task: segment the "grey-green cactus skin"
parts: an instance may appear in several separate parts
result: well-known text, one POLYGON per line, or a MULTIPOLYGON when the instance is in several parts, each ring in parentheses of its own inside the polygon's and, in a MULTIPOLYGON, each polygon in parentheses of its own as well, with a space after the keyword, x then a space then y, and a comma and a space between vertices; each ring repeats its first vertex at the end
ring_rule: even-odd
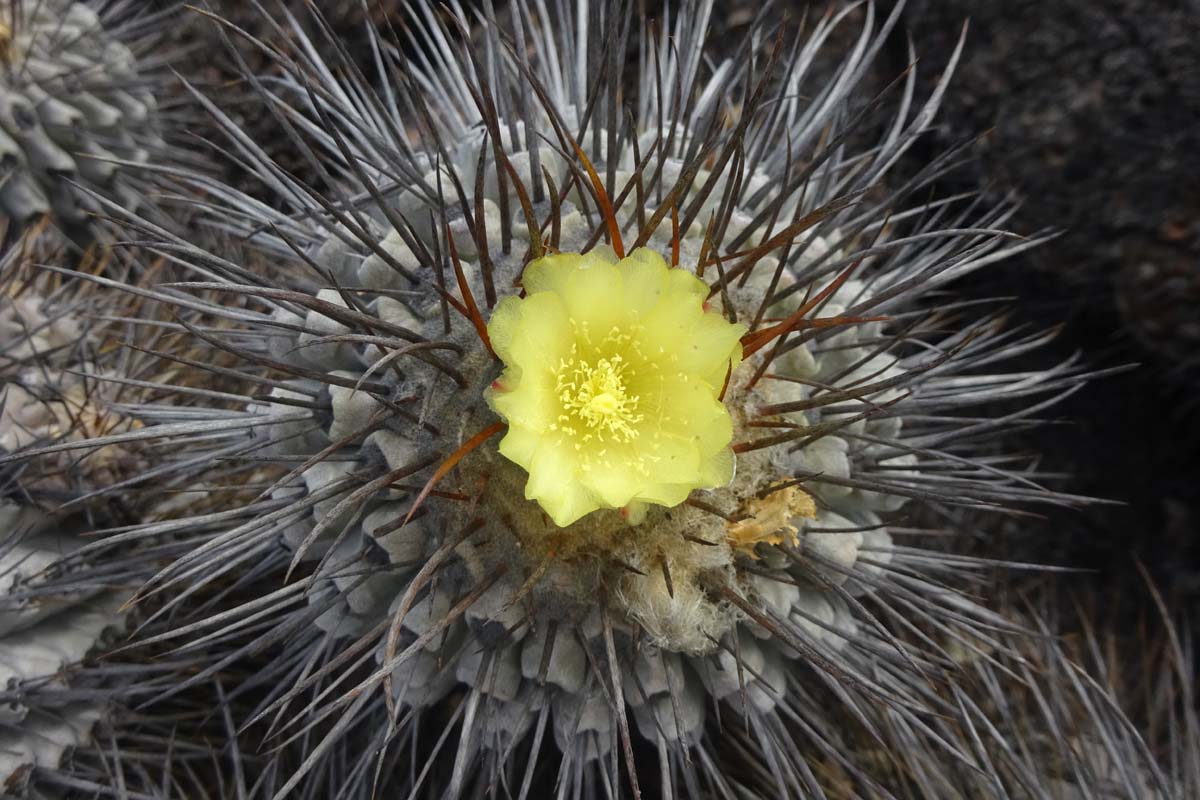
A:
MULTIPOLYGON (((113 483, 115 475, 96 473, 86 461, 68 458, 56 462, 22 463, 0 469, 0 797, 41 797, 31 785, 40 769, 57 769, 67 763, 74 748, 90 743, 94 724, 107 716, 113 693, 123 679, 103 680, 103 689, 85 664, 90 655, 113 644, 126 613, 121 607, 129 589, 112 570, 116 562, 83 557, 87 529, 103 520, 100 515, 56 511, 61 504, 79 496, 81 487, 113 483)), ((0 255, 0 456, 12 455, 34 445, 62 441, 84 435, 90 419, 104 416, 92 376, 96 368, 87 311, 90 299, 72 282, 56 287, 31 275, 30 264, 57 261, 65 251, 55 237, 30 231, 0 255)))
POLYGON ((5 797, 22 794, 37 768, 57 769, 72 748, 90 741, 92 726, 105 715, 107 704, 103 698, 73 691, 73 672, 90 652, 110 642, 122 619, 120 595, 98 583, 71 575, 64 564, 85 540, 53 518, 37 510, 5 501, 0 502, 0 781, 5 797))
POLYGON ((7 0, 0 4, 0 179, 0 214, 19 228, 47 214, 76 239, 90 238, 88 211, 96 206, 90 191, 127 208, 137 207, 140 198, 131 174, 162 141, 156 99, 139 73, 136 54, 106 28, 106 17, 83 3, 64 0, 7 0))
MULTIPOLYGON (((117 396, 117 386, 109 380, 114 373, 96 351, 105 334, 90 323, 89 315, 95 312, 94 299, 73 282, 55 291, 37 281, 25 284, 14 275, 30 237, 24 237, 21 246, 11 249, 0 266, 0 280, 5 289, 0 291, 0 456, 16 455, 33 447, 83 439, 101 431, 127 428, 111 407, 117 396)), ((55 457, 31 460, 19 466, 11 480, 17 488, 4 492, 24 505, 36 505, 49 511, 92 490, 119 482, 117 465, 128 455, 118 448, 97 458, 91 456, 81 459, 69 452, 55 457)), ((55 257, 46 251, 28 254, 31 261, 55 257)))

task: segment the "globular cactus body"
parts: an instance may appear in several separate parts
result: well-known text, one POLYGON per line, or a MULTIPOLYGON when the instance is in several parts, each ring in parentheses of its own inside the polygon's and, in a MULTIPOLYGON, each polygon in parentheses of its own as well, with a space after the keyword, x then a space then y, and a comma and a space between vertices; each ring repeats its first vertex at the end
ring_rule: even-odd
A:
POLYGON ((69 575, 61 563, 82 546, 84 540, 67 526, 39 511, 0 500, 0 726, 0 782, 7 796, 23 796, 37 768, 59 769, 73 747, 90 743, 94 724, 105 716, 110 706, 102 693, 75 692, 74 673, 87 656, 111 643, 122 622, 120 595, 84 575, 69 575))
POLYGON ((18 226, 49 212, 66 231, 86 239, 89 224, 86 212, 97 207, 90 190, 130 209, 138 205, 141 197, 132 174, 162 144, 156 99, 148 82, 140 76, 134 52, 105 26, 114 13, 99 14, 86 4, 68 0, 5 0, 0 6, 0 212, 18 226))

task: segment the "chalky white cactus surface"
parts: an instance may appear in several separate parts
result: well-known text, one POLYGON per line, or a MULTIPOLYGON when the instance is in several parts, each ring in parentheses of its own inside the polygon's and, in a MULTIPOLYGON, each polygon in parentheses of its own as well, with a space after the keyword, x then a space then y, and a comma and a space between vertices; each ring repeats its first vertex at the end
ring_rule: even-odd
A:
MULTIPOLYGON (((69 288, 48 299, 37 288, 6 280, 10 295, 0 299, 0 454, 15 454, 49 444, 83 440, 132 429, 134 423, 113 408, 121 389, 101 365, 97 353, 103 335, 90 324, 88 303, 69 288)), ((78 452, 63 452, 23 466, 14 479, 20 484, 23 502, 36 501, 51 509, 72 497, 119 482, 122 475, 144 465, 129 447, 118 445, 96 451, 81 459, 78 452)))
POLYGON ((138 46, 139 24, 131 24, 129 12, 137 10, 130 2, 99 4, 100 13, 87 3, 64 0, 5 0, 0 5, 0 183, 0 214, 20 224, 49 213, 68 231, 84 237, 88 224, 87 211, 97 207, 80 185, 130 209, 142 202, 136 171, 162 143, 153 84, 139 74, 137 59, 130 45, 138 46))
MULTIPOLYGON (((1073 363, 1030 373, 1006 373, 1002 361, 1038 345, 1041 335, 1002 330, 998 314, 953 301, 947 284, 1035 242, 1004 235, 1005 210, 927 196, 949 159, 887 187, 887 171, 928 127, 946 88, 918 101, 912 73, 898 83, 888 115, 863 102, 858 84, 899 17, 862 4, 815 20, 806 38, 774 44, 765 20, 725 53, 706 47, 711 2, 668 9, 655 25, 621 3, 515 3, 502 15, 415 3, 408 32, 418 53, 408 60, 380 47, 381 89, 375 90, 346 63, 322 64, 307 45, 283 59, 282 82, 260 84, 262 98, 324 178, 315 188, 282 169, 212 101, 234 150, 279 202, 274 206, 198 176, 210 221, 259 252, 251 265, 130 219, 195 278, 138 294, 180 310, 189 340, 238 357, 245 393, 210 392, 209 402, 141 405, 137 437, 170 441, 178 463, 146 475, 169 489, 210 482, 228 505, 120 534, 121 542, 170 534, 178 557, 146 589, 180 596, 233 579, 254 596, 220 612, 180 610, 182 630, 262 661, 254 683, 270 695, 255 713, 289 735, 318 722, 319 740, 282 748, 264 794, 321 796, 323 774, 350 796, 369 796, 377 773, 411 793, 457 797, 504 783, 520 798, 548 770, 562 795, 639 792, 650 775, 674 796, 820 795, 819 760, 844 760, 832 743, 841 725, 901 725, 918 737, 933 735, 922 719, 957 712, 930 682, 953 682, 957 667, 925 632, 983 638, 1008 623, 960 591, 982 563, 923 548, 907 515, 918 502, 937 511, 1074 500, 1045 490, 1025 463, 1005 456, 996 439, 1081 379, 1073 363), (505 366, 492 353, 486 327, 500 298, 520 296, 528 265, 551 253, 589 253, 614 262, 643 248, 709 285, 708 310, 747 330, 720 397, 732 427, 730 480, 698 486, 681 504, 597 509, 561 527, 534 498, 528 472, 497 449, 505 426, 488 401, 505 366), (850 49, 826 64, 823 49, 834 32, 861 23, 850 49), (874 124, 878 141, 856 151, 847 142, 874 124), (730 742, 749 771, 724 770, 730 742)), ((844 765, 863 793, 878 788, 868 764, 844 765)), ((93 439, 92 447, 128 440, 121 434, 93 439)))
POLYGON ((38 767, 57 769, 71 748, 90 741, 93 725, 105 714, 106 701, 72 693, 72 672, 89 653, 111 642, 121 623, 119 595, 97 583, 66 581, 58 565, 83 545, 83 538, 39 511, 0 500, 0 703, 0 781, 7 792, 22 792, 38 767))

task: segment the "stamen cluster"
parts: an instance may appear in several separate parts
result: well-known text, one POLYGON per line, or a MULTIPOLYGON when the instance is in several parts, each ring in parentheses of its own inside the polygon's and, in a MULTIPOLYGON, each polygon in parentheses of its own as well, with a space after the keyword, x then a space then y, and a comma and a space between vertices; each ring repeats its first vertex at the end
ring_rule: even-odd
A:
MULTIPOLYGON (((609 439, 625 444, 638 436, 638 430, 633 426, 643 420, 644 416, 637 413, 639 397, 630 393, 626 386, 627 364, 619 352, 610 358, 601 357, 593 363, 586 362, 577 353, 577 347, 573 346, 570 359, 561 361, 557 371, 555 390, 559 397, 564 413, 559 416, 559 422, 551 430, 561 429, 575 438, 577 450, 594 440, 602 444, 609 439)), ((611 333, 604 341, 608 345, 616 337, 611 333)))

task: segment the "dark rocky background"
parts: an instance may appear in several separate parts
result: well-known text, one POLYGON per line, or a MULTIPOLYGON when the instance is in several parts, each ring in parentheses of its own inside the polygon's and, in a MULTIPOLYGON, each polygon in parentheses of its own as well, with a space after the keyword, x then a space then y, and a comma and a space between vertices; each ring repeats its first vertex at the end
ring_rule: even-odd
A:
MULTIPOLYGON (((1097 380, 1051 412, 1068 423, 1040 429, 1030 444, 1045 455, 1046 469, 1072 472, 1069 490, 1124 502, 1123 506, 1052 514, 1044 526, 1030 526, 1025 552, 1054 562, 1095 569, 1103 587, 1128 588, 1141 581, 1135 563, 1144 562, 1161 588, 1183 609, 1200 595, 1200 283, 1200 3, 1189 0, 911 0, 903 18, 919 54, 921 79, 928 89, 952 54, 965 20, 969 20, 967 46, 933 134, 908 156, 915 165, 945 148, 981 134, 971 163, 943 186, 948 191, 976 189, 997 195, 1015 194, 1022 204, 1011 226, 1020 234, 1056 227, 1059 238, 964 283, 959 290, 976 296, 1015 295, 1014 322, 1046 327, 1065 323, 1053 349, 1037 358, 1065 357, 1078 350, 1096 369, 1136 363, 1131 371, 1097 380)), ((896 75, 909 61, 904 33, 891 41, 883 68, 896 75)))

